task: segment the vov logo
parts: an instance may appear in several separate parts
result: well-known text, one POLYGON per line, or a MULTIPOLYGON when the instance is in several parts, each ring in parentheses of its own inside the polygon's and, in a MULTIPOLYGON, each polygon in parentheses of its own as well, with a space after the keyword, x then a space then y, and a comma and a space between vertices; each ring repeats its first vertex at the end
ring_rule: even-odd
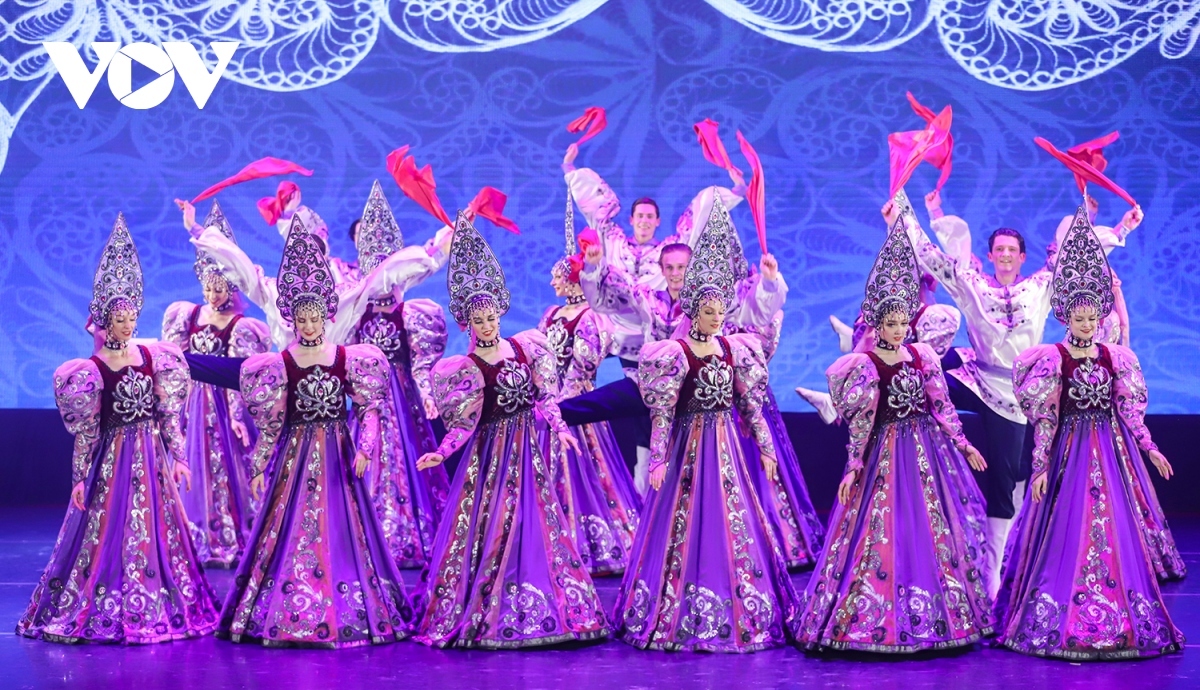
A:
POLYGON ((110 92, 125 106, 140 110, 152 108, 162 103, 172 91, 177 72, 199 109, 204 108, 240 42, 213 42, 209 45, 219 60, 210 73, 193 44, 187 42, 133 43, 122 47, 118 42, 92 42, 91 46, 98 59, 94 72, 88 69, 75 46, 68 42, 44 42, 43 46, 79 108, 85 107, 106 70, 110 92), (160 75, 136 91, 132 90, 132 65, 135 61, 160 75))

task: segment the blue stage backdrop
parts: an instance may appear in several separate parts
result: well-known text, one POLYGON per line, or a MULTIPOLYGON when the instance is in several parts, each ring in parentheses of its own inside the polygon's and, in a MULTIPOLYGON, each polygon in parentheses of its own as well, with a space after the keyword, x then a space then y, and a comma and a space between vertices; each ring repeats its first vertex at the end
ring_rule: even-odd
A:
MULTIPOLYGON (((1029 269, 1042 263, 1055 226, 1080 200, 1069 173, 1032 142, 1038 134, 1064 147, 1119 129, 1122 139, 1108 149, 1108 174, 1142 203, 1147 220, 1111 258, 1126 287, 1134 346, 1146 370, 1153 412, 1200 412, 1200 223, 1200 63, 1194 54, 1200 2, 1059 3, 947 0, 846 3, 834 17, 828 4, 760 0, 466 0, 462 1, 324 0, 238 4, 214 1, 60 3, 33 0, 2 5, 7 31, 0 39, 0 225, 0 282, 4 293, 0 346, 0 407, 52 407, 51 372, 64 360, 89 354, 90 340, 82 331, 96 259, 118 211, 125 213, 141 254, 147 289, 140 334, 156 335, 165 306, 177 299, 199 300, 190 245, 171 199, 189 197, 262 155, 284 157, 316 170, 301 183, 305 200, 330 223, 335 255, 354 256, 344 229, 363 207, 372 179, 382 179, 408 242, 425 241, 438 227, 387 178, 385 155, 403 143, 435 171, 441 197, 451 214, 485 184, 505 190, 520 237, 480 222, 505 266, 514 299, 505 330, 530 328, 553 298, 547 271, 560 254, 564 187, 558 165, 569 142, 565 125, 592 104, 607 107, 609 128, 584 146, 579 163, 599 170, 626 203, 643 194, 659 199, 667 232, 696 190, 728 178, 702 158, 691 125, 708 116, 717 121, 738 163, 734 133, 739 128, 756 147, 766 168, 768 237, 791 286, 782 345, 772 365, 772 380, 786 408, 799 409, 790 387, 823 385, 823 369, 838 355, 826 315, 852 319, 883 228, 878 214, 888 186, 886 134, 921 126, 904 100, 907 89, 931 107, 954 106, 955 168, 944 193, 946 208, 971 222, 978 254, 988 231, 1001 224, 1019 228, 1030 238, 1029 269), (40 46, 44 40, 137 42, 235 40, 242 43, 207 105, 199 111, 180 80, 162 105, 141 111, 119 105, 103 79, 85 109, 78 108, 40 46)), ((256 214, 255 200, 274 191, 274 180, 245 184, 220 196, 242 247, 271 274, 283 242, 256 214)), ((746 205, 733 214, 752 262, 759 258, 746 205)), ((1100 190, 1102 223, 1115 224, 1126 206, 1100 190)), ((937 172, 925 165, 907 188, 914 198, 931 188, 937 172)), ((445 302, 444 273, 411 293, 445 302)), ((135 66, 134 87, 155 76, 135 66)), ((462 352, 466 339, 455 333, 449 349, 462 352)))

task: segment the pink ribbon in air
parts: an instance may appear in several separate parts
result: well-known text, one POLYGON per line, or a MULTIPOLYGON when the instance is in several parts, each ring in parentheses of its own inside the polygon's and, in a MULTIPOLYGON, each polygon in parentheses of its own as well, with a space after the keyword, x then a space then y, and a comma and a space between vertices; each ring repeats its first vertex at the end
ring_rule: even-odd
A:
POLYGON ((196 204, 213 196, 224 189, 244 182, 267 177, 292 173, 296 173, 306 176, 311 176, 314 172, 288 160, 270 157, 265 157, 246 166, 236 174, 209 187, 192 200, 191 204, 196 204))

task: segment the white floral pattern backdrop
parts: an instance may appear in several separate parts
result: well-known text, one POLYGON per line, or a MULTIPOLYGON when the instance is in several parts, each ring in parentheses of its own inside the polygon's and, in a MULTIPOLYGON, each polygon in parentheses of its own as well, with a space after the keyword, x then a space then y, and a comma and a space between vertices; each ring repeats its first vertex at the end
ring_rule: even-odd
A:
MULTIPOLYGON (((0 4, 0 279, 5 294, 0 333, 0 407, 51 407, 51 372, 62 360, 87 354, 90 342, 82 330, 95 262, 117 212, 124 210, 141 253, 148 289, 141 334, 155 334, 165 306, 176 299, 199 299, 190 246, 170 199, 189 196, 261 155, 285 157, 317 171, 300 182, 307 201, 331 223, 335 254, 354 255, 344 229, 361 210, 373 179, 383 179, 408 241, 422 241, 437 227, 388 181, 383 159, 392 148, 409 143, 420 164, 431 163, 446 207, 461 207, 484 184, 504 189, 521 237, 482 224, 507 270, 514 297, 506 331, 530 327, 553 297, 547 272, 561 250, 561 155, 573 138, 564 125, 592 104, 608 108, 609 129, 585 145, 579 161, 600 171, 626 202, 645 194, 658 199, 669 227, 698 188, 727 181, 723 173, 703 160, 690 126, 706 116, 718 120, 730 146, 738 128, 756 145, 766 167, 769 238, 791 284, 783 341, 771 373, 784 407, 797 409, 790 387, 822 384, 824 367, 838 354, 825 315, 851 318, 883 229, 877 215, 887 186, 886 133, 920 125, 903 98, 908 89, 931 107, 954 106, 955 170, 944 192, 947 209, 971 221, 979 253, 987 232, 999 225, 1018 227, 1030 238, 1030 268, 1041 262, 1054 228, 1079 200, 1070 176, 1031 141, 1037 134, 1063 146, 1119 129, 1108 172, 1142 203, 1147 220, 1111 258, 1125 285, 1133 320, 1133 344, 1147 372, 1153 412, 1200 412, 1200 117, 1200 61, 1193 50, 1200 30, 1200 1, 798 0, 303 0, 297 2, 6 0, 0 4), (89 61, 92 41, 191 41, 204 52, 212 39, 242 43, 207 105, 198 111, 180 83, 163 105, 142 112, 120 106, 101 83, 85 110, 77 108, 41 47, 48 40, 73 42, 89 61)), ((255 212, 254 201, 274 191, 272 181, 232 188, 220 197, 246 252, 273 272, 283 243, 255 212)), ((1101 223, 1114 224, 1124 209, 1116 198, 1101 192, 1101 223)), ((747 209, 734 212, 752 261, 758 257, 747 209)), ((908 188, 913 196, 933 185, 935 171, 922 168, 908 188)), ((412 293, 445 301, 442 275, 412 293)))

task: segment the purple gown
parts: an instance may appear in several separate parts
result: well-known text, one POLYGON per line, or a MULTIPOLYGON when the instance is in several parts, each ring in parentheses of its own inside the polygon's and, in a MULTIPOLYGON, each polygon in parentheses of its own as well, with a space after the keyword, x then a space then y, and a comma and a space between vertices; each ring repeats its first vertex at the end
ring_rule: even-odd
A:
POLYGON ((140 644, 163 642, 207 634, 216 628, 219 608, 187 532, 187 522, 173 475, 175 461, 186 463, 178 416, 188 391, 188 369, 179 350, 168 342, 139 347, 143 363, 113 371, 98 357, 67 362, 54 373, 56 401, 68 430, 75 436, 72 483, 85 483, 85 510, 70 505, 47 566, 18 625, 17 634, 54 642, 140 644))
POLYGON ((438 446, 421 400, 429 395, 428 371, 444 351, 446 332, 441 308, 428 300, 411 300, 399 303, 392 312, 377 311, 369 306, 356 331, 357 342, 379 346, 391 365, 388 401, 379 420, 383 440, 381 462, 374 466, 367 478, 377 512, 394 559, 401 568, 421 568, 428 562, 441 513, 444 509, 448 490, 448 480, 445 468, 440 466, 422 472, 416 469, 418 459, 438 446))
POLYGON ((371 345, 339 346, 332 366, 298 367, 289 352, 258 355, 247 360, 242 367, 242 393, 261 433, 254 455, 255 471, 261 473, 272 457, 264 505, 223 608, 218 636, 237 642, 250 642, 272 647, 342 648, 398 641, 410 634, 412 612, 399 571, 392 559, 365 481, 354 476, 356 449, 346 424, 346 395, 351 397, 362 429, 357 449, 379 462, 379 410, 384 401, 390 367, 380 351, 371 345))
MULTIPOLYGON (((641 503, 609 422, 573 426, 569 430, 583 449, 582 454, 566 447, 566 460, 558 473, 559 496, 564 512, 574 531, 581 558, 593 576, 619 574, 624 571, 636 531, 641 503)), ((560 315, 561 307, 549 307, 537 329, 547 336, 547 345, 557 363, 557 400, 573 397, 593 390, 597 367, 608 351, 613 327, 609 319, 586 307, 570 320, 560 315)))
POLYGON ((429 568, 423 573, 418 611, 423 613, 416 640, 435 647, 520 648, 607 637, 607 622, 597 592, 579 554, 557 496, 549 456, 554 451, 539 440, 539 426, 546 424, 557 430, 566 430, 553 397, 553 359, 532 331, 508 339, 516 355, 493 365, 473 354, 443 359, 434 369, 435 396, 449 431, 437 452, 447 456, 461 447, 463 454, 451 486, 451 498, 436 539, 429 568))
POLYGON ((771 437, 760 411, 767 377, 760 339, 749 334, 719 338, 723 354, 698 358, 684 340, 644 344, 639 364, 639 385, 652 417, 651 466, 666 461, 666 474, 662 487, 648 496, 615 609, 618 637, 639 649, 727 652, 749 652, 783 645, 792 639, 798 604, 776 536, 769 525, 750 476, 732 408, 735 403, 757 439, 770 449, 771 437))
POLYGON ((1182 650, 1184 638, 1168 614, 1157 580, 1136 494, 1144 489, 1141 476, 1131 468, 1143 462, 1139 451, 1156 449, 1144 424, 1146 388, 1137 359, 1129 349, 1116 345, 1100 345, 1098 358, 1072 359, 1063 345, 1042 345, 1023 352, 1014 365, 1014 383, 1018 399, 1035 432, 1034 475, 1048 476, 1046 496, 1035 503, 1028 494, 1012 529, 996 609, 1001 625, 999 644, 1026 654, 1076 660, 1150 657, 1182 650))
MULTIPOLYGON (((220 388, 201 382, 193 382, 182 418, 185 436, 185 448, 192 473, 191 488, 181 491, 185 512, 188 517, 191 537, 203 564, 215 567, 231 567, 239 559, 253 515, 248 486, 248 460, 252 446, 244 446, 232 431, 231 422, 235 419, 244 423, 253 443, 258 438, 253 422, 246 411, 239 392, 220 388)), ((262 322, 236 314, 224 328, 199 324, 201 305, 179 302, 168 307, 163 323, 163 339, 176 344, 185 352, 219 356, 245 357, 267 351, 270 346, 269 333, 262 322)))
POLYGON ((982 570, 986 545, 984 503, 962 453, 968 444, 947 393, 936 352, 926 344, 907 345, 912 360, 888 366, 873 353, 854 353, 841 357, 826 371, 833 402, 850 429, 848 469, 860 470, 847 503, 835 505, 825 546, 806 591, 798 641, 802 647, 889 653, 909 653, 969 645, 993 633, 995 621, 982 570))

